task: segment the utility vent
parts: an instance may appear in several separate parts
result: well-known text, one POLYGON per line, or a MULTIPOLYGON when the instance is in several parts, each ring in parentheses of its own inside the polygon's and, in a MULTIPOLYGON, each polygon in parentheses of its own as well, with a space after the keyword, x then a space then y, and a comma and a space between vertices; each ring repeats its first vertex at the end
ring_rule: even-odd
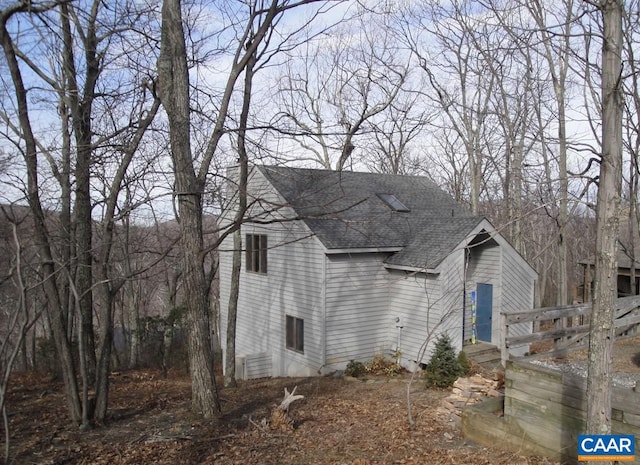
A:
POLYGON ((256 353, 258 354, 240 355, 236 356, 236 378, 244 380, 272 377, 272 358, 270 353, 256 353))
POLYGON ((410 212, 410 209, 399 200, 397 198, 395 195, 386 193, 378 193, 377 196, 383 201, 393 210, 399 212, 410 212))

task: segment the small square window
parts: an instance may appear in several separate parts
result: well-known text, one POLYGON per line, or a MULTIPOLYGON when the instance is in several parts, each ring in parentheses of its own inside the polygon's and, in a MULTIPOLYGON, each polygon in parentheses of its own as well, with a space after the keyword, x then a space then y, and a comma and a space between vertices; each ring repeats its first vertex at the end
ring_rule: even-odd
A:
POLYGON ((268 247, 267 242, 267 235, 246 234, 246 270, 248 271, 260 273, 267 273, 267 251, 268 247))
POLYGON ((286 348, 302 353, 304 353, 304 320, 302 319, 287 315, 286 318, 286 348))

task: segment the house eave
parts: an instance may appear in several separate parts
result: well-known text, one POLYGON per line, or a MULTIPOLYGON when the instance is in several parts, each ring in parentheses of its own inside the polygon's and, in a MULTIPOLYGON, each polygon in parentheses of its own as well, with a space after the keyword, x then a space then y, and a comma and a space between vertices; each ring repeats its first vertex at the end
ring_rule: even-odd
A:
POLYGON ((422 273, 434 275, 438 275, 441 273, 437 269, 409 266, 405 265, 391 264, 385 263, 384 266, 387 269, 391 269, 411 272, 414 273, 422 273))
POLYGON ((538 279, 538 273, 528 261, 504 238, 486 218, 483 218, 480 222, 461 244, 459 244, 457 248, 466 248, 472 238, 483 230, 485 230, 490 236, 495 241, 502 247, 508 247, 515 251, 520 263, 528 268, 533 279, 538 279))
POLYGON ((401 251, 403 247, 370 247, 368 248, 350 248, 330 249, 326 249, 325 252, 328 255, 344 254, 369 253, 393 253, 401 251))

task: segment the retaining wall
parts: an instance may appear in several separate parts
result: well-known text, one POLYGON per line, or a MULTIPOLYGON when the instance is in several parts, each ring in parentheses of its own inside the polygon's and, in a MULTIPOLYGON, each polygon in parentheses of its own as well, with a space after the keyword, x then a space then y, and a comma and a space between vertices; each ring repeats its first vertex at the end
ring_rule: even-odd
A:
MULTIPOLYGON (((505 381, 505 394, 503 398, 491 399, 464 409, 462 413, 462 430, 465 437, 484 445, 502 448, 523 455, 540 455, 568 463, 577 463, 577 436, 585 433, 586 411, 586 379, 576 375, 562 372, 525 362, 508 361, 506 366, 505 381)), ((632 434, 640 438, 640 393, 634 388, 614 387, 612 395, 612 429, 614 434, 632 434)), ((636 460, 630 463, 640 464, 640 449, 636 447, 636 460)))

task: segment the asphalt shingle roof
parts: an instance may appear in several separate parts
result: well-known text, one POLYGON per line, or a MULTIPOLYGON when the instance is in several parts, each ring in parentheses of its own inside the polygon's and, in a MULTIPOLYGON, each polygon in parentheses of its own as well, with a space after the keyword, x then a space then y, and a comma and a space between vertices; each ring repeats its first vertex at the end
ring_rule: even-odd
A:
POLYGON ((434 268, 461 243, 484 218, 472 214, 426 177, 309 169, 266 166, 257 167, 328 249, 348 249, 399 247, 403 249, 388 258, 386 263, 417 268, 434 268), (392 194, 411 211, 407 212, 395 211, 376 194, 392 194))

